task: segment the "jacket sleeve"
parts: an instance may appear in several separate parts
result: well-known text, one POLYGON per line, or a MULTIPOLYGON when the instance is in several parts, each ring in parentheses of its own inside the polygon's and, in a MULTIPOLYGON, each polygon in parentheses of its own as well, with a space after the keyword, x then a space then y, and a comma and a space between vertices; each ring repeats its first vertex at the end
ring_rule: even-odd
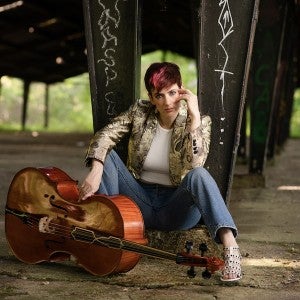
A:
POLYGON ((132 122, 132 118, 135 109, 135 105, 132 105, 129 109, 111 120, 110 123, 95 133, 95 134, 91 140, 87 152, 85 160, 87 166, 90 166, 92 158, 94 158, 104 163, 107 153, 130 131, 132 122))
POLYGON ((207 158, 209 151, 210 142, 211 136, 211 118, 208 116, 201 116, 201 122, 200 126, 188 134, 188 138, 185 141, 183 147, 185 148, 184 159, 184 165, 190 165, 190 170, 196 167, 203 166, 207 158))

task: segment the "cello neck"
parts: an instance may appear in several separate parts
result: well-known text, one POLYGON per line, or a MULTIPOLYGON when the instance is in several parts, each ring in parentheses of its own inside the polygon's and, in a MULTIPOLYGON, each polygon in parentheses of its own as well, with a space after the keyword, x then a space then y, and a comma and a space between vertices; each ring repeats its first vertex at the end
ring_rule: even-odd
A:
POLYGON ((93 244, 98 244, 98 245, 116 249, 125 250, 153 257, 171 260, 176 261, 178 256, 175 254, 158 249, 153 248, 148 246, 133 242, 113 236, 109 236, 97 235, 94 231, 78 227, 76 227, 71 231, 71 235, 75 241, 76 240, 93 244))
POLYGON ((175 261, 178 264, 186 265, 191 266, 206 267, 213 272, 219 269, 224 263, 215 257, 209 258, 184 252, 175 254, 169 252, 154 248, 134 242, 123 239, 113 236, 109 236, 97 235, 94 231, 87 229, 79 227, 74 227, 71 233, 72 239, 92 244, 97 244, 101 246, 117 249, 130 251, 148 256, 175 261))
POLYGON ((215 257, 210 258, 184 252, 178 253, 176 254, 165 251, 127 240, 112 236, 106 236, 104 232, 101 234, 92 230, 76 226, 63 226, 54 222, 55 219, 50 217, 40 217, 27 213, 26 213, 6 207, 6 213, 11 214, 21 219, 24 223, 34 227, 42 233, 46 233, 61 236, 89 244, 93 244, 105 247, 129 251, 152 257, 170 260, 174 261, 178 264, 201 267, 207 267, 212 272, 220 269, 224 265, 223 261, 215 257))

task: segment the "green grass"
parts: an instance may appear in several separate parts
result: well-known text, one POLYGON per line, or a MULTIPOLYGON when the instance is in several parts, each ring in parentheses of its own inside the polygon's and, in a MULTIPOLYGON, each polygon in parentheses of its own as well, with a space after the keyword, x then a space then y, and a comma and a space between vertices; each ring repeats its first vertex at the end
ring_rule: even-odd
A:
POLYGON ((290 137, 295 138, 300 138, 300 88, 296 89, 294 94, 293 111, 291 119, 290 133, 290 137))
MULTIPOLYGON (((93 127, 92 112, 90 96, 90 90, 88 74, 85 73, 81 75, 67 79, 64 82, 55 84, 49 86, 49 121, 47 129, 44 127, 45 103, 44 104, 46 86, 42 83, 32 83, 30 90, 30 96, 28 102, 27 121, 25 130, 30 131, 65 132, 93 132, 93 127)), ((23 96, 23 84, 21 80, 4 76, 1 80, 0 109, 0 131, 17 131, 22 130, 21 124, 21 120, 23 96)), ((196 93, 197 89, 197 77, 195 61, 170 52, 156 51, 142 56, 141 65, 141 98, 146 98, 147 94, 144 87, 143 76, 146 70, 151 63, 159 61, 172 61, 180 65, 184 86, 196 93)), ((290 136, 293 138, 300 138, 300 87, 295 92, 294 97, 293 110, 290 129, 290 136)), ((249 136, 249 123, 247 133, 249 136)))
MULTIPOLYGON (((93 130, 92 117, 88 74, 86 73, 79 76, 67 79, 62 83, 53 84, 49 86, 49 119, 47 128, 44 127, 45 117, 45 105, 44 101, 45 97, 46 85, 42 83, 32 83, 30 89, 30 94, 28 102, 27 114, 27 118, 25 130, 32 131, 67 132, 89 132, 93 130)), ((2 80, 2 92, 0 100, 0 130, 22 130, 21 120, 22 114, 22 83, 19 79, 4 77, 2 80)))

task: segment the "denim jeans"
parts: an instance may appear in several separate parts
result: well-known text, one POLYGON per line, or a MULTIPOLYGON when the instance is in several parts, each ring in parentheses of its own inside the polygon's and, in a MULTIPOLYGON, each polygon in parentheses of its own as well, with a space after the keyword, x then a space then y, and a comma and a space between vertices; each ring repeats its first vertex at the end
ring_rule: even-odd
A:
POLYGON ((168 187, 157 184, 150 184, 139 181, 134 178, 116 152, 113 150, 108 154, 104 164, 104 169, 102 179, 98 193, 109 195, 123 194, 129 197, 138 205, 142 213, 146 229, 153 229, 165 231, 178 230, 186 230, 194 227, 198 224, 201 217, 211 236, 218 243, 220 243, 217 233, 218 229, 225 227, 232 229, 234 236, 237 236, 237 229, 215 181, 205 168, 198 167, 190 171, 184 178, 178 187, 168 187))

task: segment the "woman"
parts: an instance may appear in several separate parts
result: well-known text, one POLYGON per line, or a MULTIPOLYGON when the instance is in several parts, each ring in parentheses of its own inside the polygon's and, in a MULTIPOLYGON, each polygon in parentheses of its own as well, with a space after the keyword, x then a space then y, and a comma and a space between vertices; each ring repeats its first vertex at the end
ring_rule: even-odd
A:
POLYGON ((145 227, 158 230, 187 230, 197 225, 201 217, 215 242, 223 244, 225 265, 222 275, 221 280, 226 281, 233 281, 241 279, 240 255, 238 246, 235 239, 237 232, 236 227, 213 178, 203 167, 209 151, 211 121, 208 116, 200 116, 197 96, 190 91, 182 87, 182 81, 179 67, 172 63, 164 62, 152 64, 147 70, 144 78, 149 100, 139 100, 126 111, 115 118, 106 126, 97 132, 91 142, 86 157, 87 164, 91 168, 80 189, 80 200, 84 200, 96 192, 108 195, 121 194, 126 195, 135 201, 139 207, 143 216, 145 227), (130 133, 127 168, 112 148, 128 133, 130 133))

